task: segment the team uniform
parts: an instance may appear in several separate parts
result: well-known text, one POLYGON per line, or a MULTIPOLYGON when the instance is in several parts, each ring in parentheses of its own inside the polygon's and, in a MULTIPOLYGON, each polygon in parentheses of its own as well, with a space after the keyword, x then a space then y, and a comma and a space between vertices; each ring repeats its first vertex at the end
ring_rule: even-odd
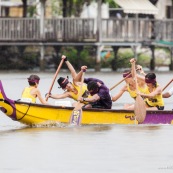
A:
POLYGON ((26 87, 23 92, 22 95, 22 99, 26 99, 31 100, 32 103, 36 103, 36 97, 35 97, 30 94, 31 90, 35 87, 26 87))
MULTIPOLYGON (((157 95, 151 98, 146 98, 145 101, 148 107, 157 107, 158 110, 164 110, 164 101, 162 95, 163 94, 158 94, 160 95, 157 95)), ((149 90, 147 88, 146 94, 150 94, 149 90)), ((159 86, 158 83, 156 87, 159 86)))
MULTIPOLYGON (((69 92, 72 98, 77 101, 79 97, 80 91, 80 86, 74 85, 72 82, 73 87, 78 91, 76 95, 74 92, 70 91, 69 92)), ((82 97, 86 98, 89 97, 87 98, 91 97, 89 94, 88 89, 87 91, 87 86, 86 85, 82 85, 82 97)), ((89 102, 84 102, 82 103, 86 104, 89 102)))
MULTIPOLYGON (((137 97, 136 90, 131 90, 128 84, 127 85, 127 90, 129 93, 131 97, 135 99, 137 97)), ((138 90, 142 93, 146 93, 147 89, 147 85, 146 87, 138 87, 138 90)))

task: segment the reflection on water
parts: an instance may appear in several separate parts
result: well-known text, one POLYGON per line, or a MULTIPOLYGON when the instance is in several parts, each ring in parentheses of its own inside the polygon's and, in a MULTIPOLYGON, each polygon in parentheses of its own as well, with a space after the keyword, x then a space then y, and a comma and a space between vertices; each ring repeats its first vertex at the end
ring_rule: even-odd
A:
MULTIPOLYGON (((172 149, 173 143, 172 137, 173 135, 173 125, 89 125, 77 127, 71 126, 67 124, 55 123, 51 122, 30 127, 11 120, 0 111, 0 171, 4 173, 29 173, 33 172, 42 173, 53 173, 57 172, 66 173, 108 173, 123 172, 134 173, 138 172, 143 173, 153 173, 164 172, 172 169, 173 163, 172 149)), ((3 82, 7 95, 12 99, 19 99, 23 89, 27 84, 25 81, 29 74, 23 74, 0 74, 0 77, 3 82)), ((97 73, 95 74, 89 74, 90 77, 98 77, 102 79, 105 79, 108 86, 112 86, 123 78, 120 74, 115 74, 97 73)), ((54 74, 40 74, 41 79, 39 88, 43 94, 48 92, 53 75, 54 74)), ((165 74, 159 74, 158 79, 163 86, 172 78, 172 73, 165 74)), ((120 99, 118 103, 113 103, 116 108, 120 107, 121 109, 125 102, 133 102, 127 94, 120 99)), ((172 108, 172 98, 165 100, 167 109, 172 108)), ((62 92, 55 83, 52 93, 62 92)), ((118 92, 122 85, 114 89, 111 94, 114 94, 118 92)), ((50 99, 49 101, 52 103, 55 101, 50 99)), ((60 74, 64 76, 68 74, 60 74)))

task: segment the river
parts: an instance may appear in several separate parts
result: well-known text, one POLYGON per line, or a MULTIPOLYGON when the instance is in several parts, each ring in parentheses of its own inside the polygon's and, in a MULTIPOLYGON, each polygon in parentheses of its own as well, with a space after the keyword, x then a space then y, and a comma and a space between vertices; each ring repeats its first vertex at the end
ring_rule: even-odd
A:
MULTIPOLYGON (((1 111, 0 113, 0 172, 5 173, 58 173, 112 173, 119 172, 138 173, 136 172, 145 173, 168 172, 173 170, 173 151, 172 153, 173 141, 171 137, 173 135, 173 125, 92 125, 76 127, 72 127, 67 125, 48 126, 40 127, 40 126, 32 128, 14 121, 5 116, 1 111)), ((30 73, 9 72, 5 73, 1 72, 0 77, 6 93, 9 98, 16 100, 20 98, 22 90, 27 84, 27 77, 29 77, 30 73)), ((121 73, 105 72, 97 72, 99 73, 88 72, 85 77, 96 77, 101 79, 110 87, 119 82, 122 78, 121 73)), ((54 75, 53 73, 37 73, 41 79, 39 86, 42 95, 48 92, 51 83, 54 75)), ((172 72, 156 72, 157 80, 161 86, 165 86, 172 78, 172 72)), ((112 104, 114 108, 122 108, 125 103, 133 102, 133 101, 126 92, 118 101, 112 104)), ((173 98, 169 98, 165 100, 165 109, 169 110, 173 108, 173 98)), ((58 87, 57 82, 55 83, 51 93, 63 93, 58 87)), ((111 92, 112 95, 120 90, 124 83, 122 83, 111 92)), ((69 74, 65 72, 61 72, 58 76, 66 77, 67 75, 71 78, 69 74)), ((49 99, 50 104, 54 104, 55 100, 49 99)), ((166 90, 167 90, 172 86, 170 85, 166 90)))

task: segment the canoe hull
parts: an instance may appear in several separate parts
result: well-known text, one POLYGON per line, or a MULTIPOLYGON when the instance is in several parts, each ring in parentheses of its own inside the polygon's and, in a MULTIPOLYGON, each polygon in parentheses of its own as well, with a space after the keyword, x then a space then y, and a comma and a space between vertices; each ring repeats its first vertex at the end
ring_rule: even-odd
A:
MULTIPOLYGON (((12 109, 8 104, 2 108, 1 109, 7 116, 14 120, 28 125, 35 124, 43 123, 53 121, 63 123, 69 123, 70 117, 73 110, 73 108, 71 107, 49 106, 37 104, 30 104, 22 102, 15 102, 14 105, 15 105, 12 109)), ((140 124, 136 119, 133 111, 121 110, 115 110, 93 109, 83 109, 83 114, 81 122, 81 124, 140 124)), ((173 124, 173 111, 147 111, 147 114, 145 119, 143 123, 140 123, 143 124, 173 124)))
MULTIPOLYGON (((34 124, 43 123, 47 121, 54 121, 64 123, 69 123, 70 117, 73 110, 73 108, 71 107, 65 107, 49 106, 37 104, 30 104, 22 102, 15 102, 13 110, 7 106, 3 105, 4 107, 2 110, 7 116, 16 121, 18 121, 25 124, 34 124)), ((90 109, 83 109, 83 115, 82 117, 81 124, 138 124, 138 123, 135 119, 134 114, 135 113, 131 111, 119 110, 112 110, 90 109)))
MULTIPOLYGON (((37 124, 49 122, 69 123, 71 115, 72 112, 74 108, 72 107, 65 107, 49 105, 46 105, 30 103, 17 101, 12 100, 7 97, 4 91, 1 81, 0 82, 0 103, 1 111, 13 120, 18 121, 22 123, 30 125, 35 124, 37 124)), ((136 124, 173 124, 173 111, 147 111, 147 114, 145 120, 141 123, 138 122, 135 117, 134 112, 135 111, 123 110, 118 110, 96 109, 83 109, 81 124, 136 124)))

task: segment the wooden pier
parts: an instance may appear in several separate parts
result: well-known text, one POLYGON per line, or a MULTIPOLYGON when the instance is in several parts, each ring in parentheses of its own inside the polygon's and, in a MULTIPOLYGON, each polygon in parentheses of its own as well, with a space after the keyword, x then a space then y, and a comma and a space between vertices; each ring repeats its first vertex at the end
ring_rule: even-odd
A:
MULTIPOLYGON (((101 19, 101 23, 98 23, 96 19, 70 18, 64 18, 46 19, 42 22, 40 19, 32 18, 0 18, 0 45, 10 45, 25 46, 29 45, 42 46, 84 46, 89 45, 98 47, 105 46, 118 47, 128 47, 147 46, 152 48, 157 43, 161 40, 168 42, 173 42, 173 19, 158 20, 146 18, 138 18, 138 20, 135 18, 123 18, 119 19, 117 18, 101 19)), ((99 64, 99 60, 97 57, 97 61, 99 64)), ((173 46, 168 46, 172 49, 173 46)))

